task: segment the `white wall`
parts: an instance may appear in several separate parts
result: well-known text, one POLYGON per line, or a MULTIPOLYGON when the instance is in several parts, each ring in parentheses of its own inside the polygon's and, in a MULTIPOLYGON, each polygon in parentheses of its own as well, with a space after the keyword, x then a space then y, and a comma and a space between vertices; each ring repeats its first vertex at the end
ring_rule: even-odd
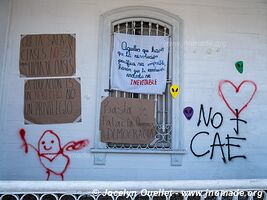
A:
POLYGON ((0 34, 0 57, 1 69, 2 69, 3 64, 3 59, 5 50, 6 36, 8 27, 9 11, 10 11, 9 9, 10 5, 8 0, 4 0, 0 2, 0 20, 1 25, 0 34))
MULTIPOLYGON (((5 72, 4 71, 5 59, 7 44, 7 39, 8 31, 9 19, 10 15, 11 1, 7 0, 4 0, 0 2, 0 25, 1 29, 0 30, 0 65, 1 79, 0 83, 3 84, 3 79, 2 74, 3 76, 5 72)), ((2 89, 2 87, 0 90, 1 93, 2 89)), ((0 101, 1 103, 1 98, 0 101)))
MULTIPOLYGON (((4 83, 1 87, 3 91, 3 101, 0 109, 3 116, 1 134, 0 179, 9 180, 45 180, 46 174, 33 150, 26 155, 20 147, 21 143, 18 133, 20 128, 26 128, 28 142, 36 144, 44 130, 51 129, 58 133, 64 144, 71 140, 90 139, 89 147, 78 152, 68 154, 71 159, 71 164, 65 175, 65 180, 123 180, 174 179, 218 179, 241 178, 266 178, 267 163, 265 161, 267 154, 266 142, 267 100, 267 0, 236 0, 232 1, 224 0, 204 0, 200 1, 188 0, 170 0, 166 1, 148 0, 114 0, 110 1, 100 0, 13 0, 10 27, 6 64, 3 71, 4 83), (95 166, 93 160, 93 156, 90 152, 90 148, 94 147, 95 121, 96 110, 97 76, 97 59, 99 20, 100 15, 105 12, 116 8, 133 5, 149 6, 163 9, 178 16, 184 20, 184 51, 183 58, 184 78, 184 87, 179 97, 184 99, 184 107, 193 106, 195 113, 190 121, 184 119, 184 140, 187 153, 184 157, 182 166, 170 166, 170 156, 162 155, 119 155, 107 155, 106 166, 95 166), (24 79, 19 77, 19 46, 21 34, 41 34, 43 33, 76 33, 76 50, 77 76, 81 77, 82 101, 82 123, 53 125, 24 125, 23 108, 23 89, 24 79), (195 134, 200 131, 207 131, 211 134, 199 136, 194 143, 196 151, 203 151, 210 150, 215 132, 219 132, 223 144, 227 134, 235 136, 233 131, 234 123, 228 119, 234 117, 218 95, 218 84, 221 79, 229 79, 237 85, 244 79, 254 80, 258 87, 255 97, 242 113, 241 118, 247 121, 247 125, 240 124, 240 137, 246 137, 246 141, 239 142, 242 148, 232 151, 235 155, 242 154, 246 155, 247 159, 238 158, 224 164, 221 158, 220 149, 215 147, 214 158, 210 159, 210 154, 199 158, 195 157, 190 150, 190 141, 195 134), (223 124, 217 131, 211 127, 206 128, 203 124, 197 127, 200 104, 204 104, 206 113, 213 106, 213 113, 218 112, 222 113, 224 120, 223 124), (244 73, 240 74, 235 70, 234 63, 238 60, 244 60, 244 73)), ((8 20, 2 21, 2 10, 8 10, 8 4, 1 2, 1 25, 8 20)), ((0 37, 0 52, 2 55, 2 40, 5 34, 1 28, 0 37)), ((227 159, 227 147, 223 147, 225 156, 227 159)), ((9 13, 3 14, 7 18, 9 13)))
MULTIPOLYGON (((0 120, 1 122, 4 120, 2 120, 4 116, 3 112, 3 108, 2 103, 4 95, 3 92, 4 92, 5 68, 7 41, 9 20, 10 14, 11 2, 8 0, 2 0, 4 1, 0 1, 0 47, 0 93, 0 120)), ((0 135, 1 137, 3 133, 2 129, 2 125, 3 123, 0 124, 0 135)), ((1 167, 3 163, 1 161, 0 165, 1 167)), ((2 170, 0 173, 1 174, 2 174, 2 170)), ((1 146, 0 149, 1 151, 1 146)))

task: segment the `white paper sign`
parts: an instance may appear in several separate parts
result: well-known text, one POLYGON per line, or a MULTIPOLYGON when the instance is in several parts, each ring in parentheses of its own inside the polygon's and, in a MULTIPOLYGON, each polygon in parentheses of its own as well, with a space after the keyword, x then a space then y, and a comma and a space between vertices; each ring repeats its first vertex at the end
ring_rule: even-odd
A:
POLYGON ((114 33, 114 45, 112 58, 111 71, 111 89, 123 91, 136 93, 155 94, 161 94, 165 91, 168 59, 168 36, 149 36, 133 35, 118 33, 114 33))

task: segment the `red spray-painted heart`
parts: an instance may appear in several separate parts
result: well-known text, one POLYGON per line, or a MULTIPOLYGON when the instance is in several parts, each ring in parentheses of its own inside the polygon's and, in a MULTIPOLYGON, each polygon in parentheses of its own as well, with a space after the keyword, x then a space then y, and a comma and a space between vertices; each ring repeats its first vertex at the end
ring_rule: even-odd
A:
POLYGON ((238 87, 231 82, 232 81, 226 80, 221 80, 219 84, 219 96, 221 96, 223 100, 232 113, 237 117, 239 116, 242 111, 246 108, 253 98, 257 90, 257 86, 256 83, 250 80, 245 80, 240 83, 238 87), (225 84, 230 84, 235 90, 235 94, 239 93, 240 89, 245 83, 253 86, 253 90, 250 95, 249 93, 248 96, 249 97, 248 100, 244 103, 245 104, 240 106, 240 109, 236 108, 233 108, 227 100, 222 90, 222 86, 225 84), (235 111, 235 109, 238 109, 238 112, 235 111))

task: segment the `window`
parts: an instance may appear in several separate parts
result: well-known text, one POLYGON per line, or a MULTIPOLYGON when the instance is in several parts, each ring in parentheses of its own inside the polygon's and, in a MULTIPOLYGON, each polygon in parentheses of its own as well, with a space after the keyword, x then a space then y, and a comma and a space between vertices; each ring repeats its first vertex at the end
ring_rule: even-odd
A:
POLYGON ((100 142, 100 132, 97 130, 95 141, 95 148, 91 150, 95 155, 95 164, 105 164, 105 158, 107 153, 154 153, 171 155, 172 161, 172 165, 181 165, 181 157, 185 152, 182 147, 183 146, 182 135, 182 121, 179 116, 181 101, 172 99, 169 93, 170 84, 176 83, 181 86, 182 82, 181 79, 179 42, 181 38, 181 20, 177 17, 170 14, 162 10, 146 7, 128 7, 114 10, 103 15, 100 23, 99 54, 99 84, 97 104, 97 114, 96 127, 99 127, 99 115, 101 100, 100 96, 108 96, 128 98, 153 99, 156 101, 156 110, 155 114, 156 122, 155 128, 156 132, 156 136, 152 143, 145 145, 104 143, 100 142), (113 47, 113 32, 137 35, 149 35, 170 36, 169 55, 167 73, 167 83, 164 95, 150 95, 140 94, 118 91, 111 91, 109 88, 111 52, 113 47))
MULTIPOLYGON (((171 130, 172 126, 171 107, 172 99, 169 93, 169 88, 171 84, 171 71, 168 63, 167 74, 167 83, 165 93, 162 95, 149 95, 132 93, 117 91, 109 91, 109 96, 117 97, 130 98, 150 99, 154 99, 156 103, 155 110, 155 114, 156 122, 155 126, 156 134, 155 138, 151 144, 143 145, 139 145, 131 144, 133 145, 125 144, 107 144, 107 148, 111 148, 141 149, 171 149, 171 130)), ((168 36, 169 36, 169 31, 171 27, 167 24, 160 23, 155 20, 148 18, 129 18, 112 23, 112 32, 125 33, 125 34, 140 35, 168 36)), ((171 55, 171 52, 168 54, 171 55)))

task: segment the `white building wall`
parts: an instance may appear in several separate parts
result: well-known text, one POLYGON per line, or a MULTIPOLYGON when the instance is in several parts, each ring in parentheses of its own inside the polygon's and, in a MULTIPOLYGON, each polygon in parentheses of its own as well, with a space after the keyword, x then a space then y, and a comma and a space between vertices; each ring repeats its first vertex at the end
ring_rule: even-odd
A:
POLYGON ((10 1, 8 0, 4 0, 0 2, 1 4, 0 9, 0 21, 1 25, 0 34, 0 57, 1 69, 3 69, 4 56, 6 43, 6 40, 8 28, 8 24, 10 8, 10 1))
MULTIPOLYGON (((35 152, 31 151, 26 155, 20 147, 21 143, 18 132, 21 128, 25 128, 29 142, 36 145, 39 138, 45 130, 50 129, 59 134, 63 144, 71 140, 90 139, 89 147, 78 152, 68 154, 71 160, 71 164, 65 175, 65 180, 160 180, 193 179, 267 178, 266 172, 267 168, 266 127, 267 113, 267 0, 236 0, 232 1, 224 0, 204 0, 200 1, 188 0, 167 0, 163 1, 151 0, 144 1, 140 0, 114 0, 110 1, 100 0, 12 0, 10 22, 8 17, 9 4, 5 1, 1 1, 0 8, 1 23, 7 28, 6 21, 10 27, 8 43, 8 48, 4 51, 5 28, 0 31, 0 56, 7 55, 5 65, 0 68, 4 82, 1 86, 3 100, 0 108, 2 117, 1 128, 0 180, 46 180, 46 174, 35 152), (184 98, 184 107, 192 106, 195 112, 193 118, 189 121, 184 119, 184 126, 183 139, 187 153, 183 158, 182 166, 170 166, 170 155, 157 155, 117 154, 107 155, 106 165, 102 166, 94 165, 93 155, 89 149, 94 147, 94 135, 97 128, 95 124, 96 107, 97 81, 97 63, 99 19, 100 15, 110 10, 121 7, 138 5, 154 7, 163 9, 180 17, 184 22, 183 32, 184 48, 183 55, 184 85, 178 98, 184 98), (35 125, 24 125, 23 109, 24 79, 19 76, 19 47, 21 34, 47 34, 51 33, 76 33, 76 62, 77 70, 76 75, 81 78, 82 122, 73 124, 35 125), (220 148, 215 148, 214 157, 210 159, 210 154, 203 157, 195 157, 190 150, 190 142, 194 135, 200 131, 208 131, 210 135, 199 136, 194 142, 194 150, 203 152, 210 150, 215 133, 219 132, 222 143, 226 143, 226 134, 234 135, 234 122, 229 120, 233 116, 218 94, 218 82, 223 79, 227 79, 238 85, 243 80, 252 80, 257 84, 258 89, 252 101, 242 113, 242 119, 247 120, 247 125, 240 125, 240 137, 244 137, 247 141, 232 141, 240 144, 241 148, 237 150, 233 147, 232 153, 236 155, 244 154, 248 159, 238 158, 223 164, 220 148), (197 126, 200 104, 203 104, 206 112, 212 107, 212 113, 218 112, 222 113, 224 120, 222 126, 216 130, 210 126, 208 128, 203 125, 197 126), (239 60, 244 60, 244 73, 240 74, 235 70, 234 63, 239 60)), ((223 146, 224 154, 227 159, 227 147, 223 146)), ((4 58, 0 57, 1 65, 4 58)), ((184 117, 181 112, 179 117, 184 117)))
MULTIPOLYGON (((2 117, 4 117, 2 104, 4 97, 5 70, 6 54, 7 45, 8 31, 10 15, 11 9, 10 11, 11 6, 11 2, 8 0, 4 0, 0 2, 0 48, 0 86, 1 84, 0 93, 0 121, 4 121, 2 117)), ((0 135, 2 138, 3 131, 2 127, 3 123, 1 123, 0 126, 0 135)), ((1 167, 3 163, 1 161, 0 165, 1 167)), ((2 150, 2 147, 0 147, 0 150, 2 150)), ((0 173, 1 174, 2 174, 2 170, 0 173)))

